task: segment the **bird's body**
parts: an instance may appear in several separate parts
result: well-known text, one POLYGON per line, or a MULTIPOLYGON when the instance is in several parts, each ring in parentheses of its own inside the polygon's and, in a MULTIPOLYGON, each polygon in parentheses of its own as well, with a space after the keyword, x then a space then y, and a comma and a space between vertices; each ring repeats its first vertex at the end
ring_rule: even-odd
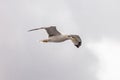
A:
POLYGON ((82 44, 81 38, 77 35, 62 35, 58 30, 57 32, 56 26, 51 26, 49 27, 43 27, 30 30, 28 31, 32 31, 41 29, 45 29, 47 31, 48 35, 48 39, 42 40, 42 42, 54 42, 58 43, 59 42, 63 42, 67 40, 71 40, 78 49, 80 45, 81 47, 81 42, 82 44))
POLYGON ((59 36, 55 36, 49 37, 48 42, 61 42, 65 41, 69 39, 70 38, 66 36, 68 35, 57 35, 59 36))

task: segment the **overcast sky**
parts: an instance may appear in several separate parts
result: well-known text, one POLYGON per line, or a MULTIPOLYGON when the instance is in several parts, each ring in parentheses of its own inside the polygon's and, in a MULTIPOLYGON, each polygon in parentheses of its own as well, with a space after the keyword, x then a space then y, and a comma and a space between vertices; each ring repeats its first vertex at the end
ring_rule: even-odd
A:
POLYGON ((120 54, 120 21, 120 1, 116 0, 0 0, 0 80, 120 80, 119 73, 120 75, 120 68, 119 70, 120 65, 119 60, 120 54), (39 43, 39 39, 40 40, 47 38, 47 33, 43 30, 32 32, 26 32, 30 29, 45 26, 55 25, 60 32, 64 34, 77 34, 81 37, 83 42, 81 47, 77 48, 73 45, 71 41, 66 41, 62 43, 39 43))

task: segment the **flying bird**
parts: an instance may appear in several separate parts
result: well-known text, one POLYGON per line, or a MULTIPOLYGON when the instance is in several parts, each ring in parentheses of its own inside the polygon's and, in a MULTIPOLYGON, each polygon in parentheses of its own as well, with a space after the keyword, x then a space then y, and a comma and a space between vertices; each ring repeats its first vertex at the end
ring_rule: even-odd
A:
POLYGON ((58 42, 56 43, 62 42, 67 40, 71 40, 76 47, 79 48, 81 46, 82 42, 81 37, 80 39, 79 35, 64 35, 59 32, 56 28, 56 26, 51 26, 49 27, 43 27, 29 30, 28 32, 42 29, 45 29, 48 34, 48 39, 40 40, 43 42, 47 42, 45 43, 50 42, 58 42))

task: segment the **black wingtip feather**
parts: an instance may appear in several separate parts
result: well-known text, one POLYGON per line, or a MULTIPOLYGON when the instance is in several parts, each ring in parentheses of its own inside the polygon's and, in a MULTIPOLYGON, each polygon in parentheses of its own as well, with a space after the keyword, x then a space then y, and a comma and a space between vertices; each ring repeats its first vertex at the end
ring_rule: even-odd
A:
POLYGON ((76 45, 74 45, 78 48, 81 46, 82 42, 80 42, 76 45))

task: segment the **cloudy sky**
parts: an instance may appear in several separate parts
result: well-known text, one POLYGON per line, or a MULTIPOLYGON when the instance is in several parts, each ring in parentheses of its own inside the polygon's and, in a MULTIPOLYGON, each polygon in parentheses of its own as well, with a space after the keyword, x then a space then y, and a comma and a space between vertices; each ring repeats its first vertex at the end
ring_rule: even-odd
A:
POLYGON ((120 1, 116 0, 0 0, 0 80, 120 80, 119 73, 120 75, 120 68, 119 70, 120 65, 119 60, 120 62, 120 35, 119 37, 120 31, 120 14, 120 1), (32 32, 26 32, 30 29, 45 26, 50 26, 52 25, 57 26, 57 29, 64 34, 77 34, 81 37, 83 42, 81 47, 77 48, 69 41, 64 41, 66 42, 56 44, 52 43, 39 43, 39 41, 47 37, 47 33, 43 30, 32 32))

